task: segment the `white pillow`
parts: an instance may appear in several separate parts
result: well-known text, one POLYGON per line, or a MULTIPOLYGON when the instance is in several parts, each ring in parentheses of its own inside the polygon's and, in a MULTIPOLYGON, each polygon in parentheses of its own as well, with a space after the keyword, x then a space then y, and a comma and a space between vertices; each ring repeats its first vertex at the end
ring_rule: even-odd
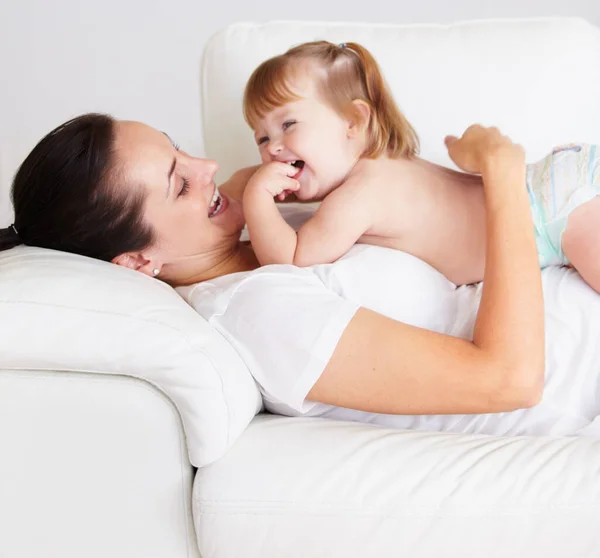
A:
POLYGON ((143 379, 161 389, 176 405, 183 420, 191 463, 199 467, 215 461, 225 453, 261 408, 260 393, 246 367, 232 347, 170 287, 157 280, 115 265, 67 253, 30 247, 19 247, 0 254, 0 369, 74 371, 127 375, 143 379))

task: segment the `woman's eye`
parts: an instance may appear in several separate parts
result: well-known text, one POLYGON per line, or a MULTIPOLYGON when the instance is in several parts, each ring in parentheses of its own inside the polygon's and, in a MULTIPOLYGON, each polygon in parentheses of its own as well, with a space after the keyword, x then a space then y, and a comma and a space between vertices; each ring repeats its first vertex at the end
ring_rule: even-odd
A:
POLYGON ((267 141, 268 141, 268 137, 264 136, 257 140, 257 145, 261 145, 267 141))
POLYGON ((189 181, 187 178, 183 178, 182 181, 182 187, 178 194, 178 197, 185 196, 189 191, 189 181))
POLYGON ((295 121, 291 120, 293 121, 288 121, 284 122, 283 127, 284 130, 286 130, 291 126, 297 122, 295 121))

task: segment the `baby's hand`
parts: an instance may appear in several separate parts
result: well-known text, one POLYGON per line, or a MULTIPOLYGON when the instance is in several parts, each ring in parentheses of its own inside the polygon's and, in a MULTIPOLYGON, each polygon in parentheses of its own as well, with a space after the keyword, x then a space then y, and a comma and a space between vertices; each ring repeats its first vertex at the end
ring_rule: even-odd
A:
POLYGON ((298 181, 290 178, 299 171, 297 168, 291 165, 285 163, 273 161, 265 164, 256 171, 247 184, 245 195, 255 195, 260 192, 268 193, 272 197, 277 197, 279 201, 283 201, 287 195, 298 190, 300 186, 298 181))

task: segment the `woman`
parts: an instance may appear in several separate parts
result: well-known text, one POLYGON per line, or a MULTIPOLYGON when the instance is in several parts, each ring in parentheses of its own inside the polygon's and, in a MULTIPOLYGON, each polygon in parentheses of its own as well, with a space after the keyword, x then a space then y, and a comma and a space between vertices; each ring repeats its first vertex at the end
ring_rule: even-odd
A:
MULTIPOLYGON (((273 265, 260 269, 251 247, 239 241, 244 222, 242 208, 235 198, 252 170, 239 171, 218 193, 214 183, 217 162, 195 158, 178 149, 165 134, 137 122, 116 121, 107 116, 90 114, 68 121, 43 138, 20 167, 13 184, 14 224, 0 233, 0 249, 6 249, 21 243, 74 252, 112 262, 164 280, 174 286, 207 285, 200 300, 192 303, 234 343, 261 387, 268 408, 286 414, 299 414, 317 409, 343 408, 378 414, 495 413, 534 406, 541 398, 544 380, 544 324, 541 280, 525 184, 524 151, 494 129, 472 126, 460 139, 449 137, 446 141, 451 158, 463 171, 483 174, 487 216, 487 257, 482 298, 471 341, 411 326, 344 299, 320 278, 324 271, 273 265), (293 301, 301 316, 288 317, 285 305, 293 301), (252 304, 252 311, 244 313, 245 304, 252 304)), ((180 291, 194 299, 193 288, 180 291)))

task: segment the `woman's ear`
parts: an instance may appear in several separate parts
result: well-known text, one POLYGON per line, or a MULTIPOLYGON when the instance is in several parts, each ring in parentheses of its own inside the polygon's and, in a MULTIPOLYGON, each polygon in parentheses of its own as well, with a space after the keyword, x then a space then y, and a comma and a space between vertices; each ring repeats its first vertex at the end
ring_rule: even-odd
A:
POLYGON ((371 108, 365 101, 357 99, 352 102, 352 112, 348 121, 348 133, 349 137, 355 137, 366 130, 370 121, 371 115, 371 108))
POLYGON ((156 262, 149 260, 140 252, 129 252, 117 256, 111 260, 112 263, 137 271, 139 271, 149 276, 154 277, 157 275, 156 270, 160 271, 160 265, 156 262))

